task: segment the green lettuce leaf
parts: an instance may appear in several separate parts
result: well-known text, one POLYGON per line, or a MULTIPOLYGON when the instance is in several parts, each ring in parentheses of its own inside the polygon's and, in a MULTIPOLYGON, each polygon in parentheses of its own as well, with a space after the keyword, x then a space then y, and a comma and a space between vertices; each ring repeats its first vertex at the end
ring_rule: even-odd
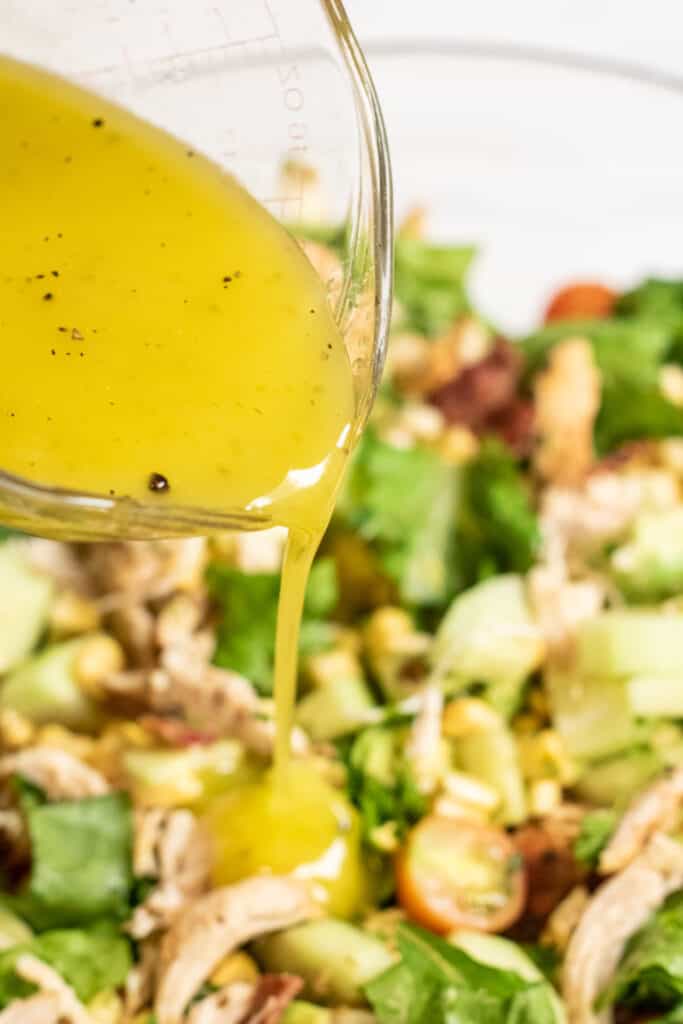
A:
POLYGON ((381 440, 369 429, 361 441, 338 507, 336 522, 356 532, 374 551, 384 572, 396 584, 402 603, 417 606, 443 604, 452 593, 451 554, 459 490, 457 471, 432 452, 424 448, 399 449, 381 440))
POLYGON ((124 983, 132 964, 131 941, 122 934, 113 922, 98 922, 87 929, 63 929, 44 932, 30 942, 0 952, 0 1008, 4 1008, 11 1000, 28 996, 36 988, 19 978, 15 972, 16 961, 22 954, 30 954, 50 965, 71 986, 82 1001, 87 1002, 101 991, 118 988, 124 983))
POLYGON ((399 835, 403 835, 409 826, 419 820, 426 813, 427 805, 403 756, 403 731, 398 728, 377 726, 363 730, 353 741, 344 758, 347 766, 347 788, 350 799, 359 810, 363 837, 367 840, 375 828, 390 821, 395 823, 399 835))
POLYGON ((458 1024, 556 1024, 556 1015, 551 996, 551 989, 545 982, 527 981, 514 972, 486 965, 472 958, 462 950, 416 926, 402 923, 396 935, 401 960, 364 987, 366 995, 380 1024, 458 1024))
POLYGON ((83 924, 103 917, 126 918, 129 909, 132 884, 132 818, 129 796, 123 793, 112 793, 104 796, 69 802, 39 803, 34 794, 22 796, 22 806, 26 817, 31 846, 32 861, 31 872, 26 887, 13 901, 22 916, 37 930, 83 924))
POLYGON ((438 334, 449 326, 456 319, 471 310, 465 287, 465 278, 475 253, 474 248, 466 246, 443 246, 412 239, 398 238, 395 248, 395 293, 404 312, 404 318, 400 325, 403 329, 412 330, 431 336, 438 334))
POLYGON ((644 927, 631 938, 610 986, 599 1002, 601 1006, 620 1003, 632 1005, 644 1004, 660 1006, 665 1009, 675 1006, 683 1000, 683 891, 672 895, 650 919, 644 927))
MULTIPOLYGON (((272 693, 277 607, 280 585, 280 574, 249 574, 217 563, 209 567, 207 578, 209 589, 223 611, 217 634, 217 644, 214 661, 217 665, 234 670, 247 677, 262 694, 272 693)), ((320 558, 313 564, 307 589, 300 642, 300 653, 309 655, 330 645, 332 628, 325 620, 333 611, 338 599, 336 569, 332 558, 320 558)))
POLYGON ((465 468, 458 526, 456 553, 459 589, 463 589, 492 575, 509 572, 525 573, 534 562, 540 541, 540 532, 527 481, 512 453, 499 441, 489 440, 483 444, 477 457, 465 468))
POLYGON ((575 858, 582 863, 592 867, 597 865, 600 855, 610 838, 618 821, 618 816, 614 810, 605 809, 591 812, 585 815, 582 820, 579 833, 574 842, 573 851, 575 858))

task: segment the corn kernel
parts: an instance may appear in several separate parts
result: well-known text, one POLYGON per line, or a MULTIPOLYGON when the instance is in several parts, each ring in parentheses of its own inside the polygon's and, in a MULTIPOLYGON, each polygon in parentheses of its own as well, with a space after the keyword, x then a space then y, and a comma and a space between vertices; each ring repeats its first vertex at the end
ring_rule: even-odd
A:
POLYGON ((443 787, 445 792, 449 797, 489 814, 497 808, 500 802, 500 795, 493 787, 466 773, 453 771, 446 774, 443 781, 443 787))
POLYGON ((339 680, 362 678, 363 674, 359 660, 356 655, 346 649, 336 648, 331 650, 318 653, 309 657, 306 663, 306 674, 314 686, 321 687, 339 680))
POLYGON ((125 656, 122 647, 114 638, 102 633, 98 633, 84 639, 76 654, 74 662, 74 674, 83 691, 96 698, 103 696, 101 684, 106 677, 123 670, 125 663, 125 656))
POLYGON ((50 611, 49 623, 50 631, 55 638, 62 638, 96 630, 100 624, 100 613, 96 603, 73 591, 65 590, 57 596, 50 611))
POLYGON ((383 824, 372 829, 369 836, 372 846, 376 849, 384 853, 390 854, 396 852, 399 846, 399 841, 396 821, 388 821, 383 824))
POLYGON ((100 992, 87 1006, 89 1018, 94 1024, 119 1024, 124 1018, 123 1004, 121 999, 115 992, 100 992))
POLYGON ((211 984, 221 988, 236 982, 255 982, 259 979, 260 973, 257 965, 253 958, 243 951, 230 954, 221 961, 210 977, 211 984))
POLYGON ((578 767, 567 751, 564 741, 555 730, 546 729, 527 735, 518 735, 517 739, 522 771, 525 777, 532 780, 549 777, 558 779, 563 785, 569 785, 577 779, 578 767))
POLYGON ((446 795, 442 795, 436 798, 432 806, 432 812, 438 816, 456 819, 464 819, 469 821, 484 822, 489 821, 490 816, 487 812, 471 804, 466 803, 446 795))
POLYGON ((529 792, 529 802, 532 815, 537 816, 542 816, 549 813, 559 806, 562 800, 562 789, 558 779, 538 779, 531 784, 529 792))
POLYGON ((489 729, 498 723, 498 718, 495 712, 484 701, 477 698, 466 697, 457 699, 447 705, 443 713, 442 726, 443 734, 451 738, 458 738, 489 729))
POLYGON ((6 750, 17 750, 30 744, 35 734, 34 726, 29 720, 19 713, 11 709, 2 709, 0 713, 0 746, 6 750))
POLYGON ((451 465, 462 465, 475 457, 479 447, 479 443, 476 437, 469 428, 462 426, 452 426, 443 433, 439 445, 439 452, 443 459, 451 465))

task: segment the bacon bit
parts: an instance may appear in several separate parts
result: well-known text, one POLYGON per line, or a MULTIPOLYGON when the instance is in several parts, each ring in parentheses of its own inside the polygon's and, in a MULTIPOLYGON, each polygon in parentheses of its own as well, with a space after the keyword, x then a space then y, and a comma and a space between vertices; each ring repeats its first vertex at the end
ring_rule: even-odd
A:
POLYGON ((545 323, 562 320, 575 319, 587 319, 606 318, 612 313, 618 294, 604 285, 596 282, 577 282, 559 290, 553 297, 547 308, 544 319, 545 323))
POLYGON ((505 442, 518 457, 526 457, 532 453, 535 431, 535 410, 532 402, 528 399, 518 398, 500 413, 491 417, 488 424, 489 429, 496 435, 501 437, 505 442))
POLYGON ((466 425, 479 434, 492 431, 491 422, 503 418, 518 401, 518 384, 523 364, 523 357, 520 351, 504 339, 499 338, 485 357, 465 368, 447 383, 431 392, 427 398, 440 409, 448 423, 466 425))
POLYGON ((244 1024, 278 1024, 281 1020, 287 1006, 301 990, 303 986, 303 980, 297 976, 286 974, 265 974, 257 984, 244 1024))
POLYGON ((572 846, 553 830, 546 828, 541 824, 530 824, 519 829, 513 837, 514 843, 525 862, 528 873, 528 895, 526 913, 536 918, 546 918, 564 898, 573 887, 583 879, 584 872, 573 856, 572 846))

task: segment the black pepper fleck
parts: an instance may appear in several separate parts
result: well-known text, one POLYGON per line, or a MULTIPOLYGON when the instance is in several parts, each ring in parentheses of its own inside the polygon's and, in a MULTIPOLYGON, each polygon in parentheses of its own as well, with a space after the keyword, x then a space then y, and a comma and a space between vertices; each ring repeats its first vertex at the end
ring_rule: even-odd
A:
POLYGON ((59 271, 55 270, 51 270, 51 275, 56 278, 60 277, 59 276, 59 271))
POLYGON ((224 275, 222 279, 223 283, 229 283, 232 281, 232 277, 228 275, 224 275))
POLYGON ((49 292, 46 292, 43 296, 43 300, 46 301, 50 301, 54 298, 53 293, 49 292))
POLYGON ((99 117, 92 120, 92 126, 96 128, 102 127, 104 124, 104 120, 99 117))
POLYGON ((35 275, 36 279, 40 280, 44 279, 45 275, 45 274, 40 273, 42 274, 37 274, 35 275))
POLYGON ((58 331, 62 333, 67 333, 68 329, 66 326, 58 326, 58 331))
POLYGON ((171 489, 168 479, 163 475, 154 471, 148 478, 148 487, 151 492, 165 492, 171 489))
POLYGON ((56 351, 54 348, 49 351, 51 351, 51 355, 54 356, 56 355, 56 351))
POLYGON ((186 151, 186 155, 190 158, 194 157, 195 154, 193 150, 190 149, 186 151))

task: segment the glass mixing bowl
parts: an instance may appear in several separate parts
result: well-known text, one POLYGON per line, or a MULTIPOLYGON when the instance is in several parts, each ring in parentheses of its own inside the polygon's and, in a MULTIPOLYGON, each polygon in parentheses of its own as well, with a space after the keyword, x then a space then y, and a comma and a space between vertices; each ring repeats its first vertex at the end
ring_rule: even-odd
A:
MULTIPOLYGON (((348 344, 355 384, 359 425, 367 418, 382 369, 390 308, 392 231, 391 175, 383 124, 370 75, 339 0, 161 0, 12 0, 3 6, 0 53, 47 68, 101 94, 177 136, 236 175, 245 187, 277 217, 292 227, 309 215, 304 205, 304 173, 282 174, 283 165, 315 169, 328 220, 346 225, 343 277, 335 309, 336 319, 348 344)), ((195 508, 157 508, 126 500, 41 487, 0 472, 0 519, 32 532, 89 540, 110 536, 143 537, 206 532, 212 529, 249 529, 271 525, 262 515, 227 509, 222 515, 195 508)))
POLYGON ((596 277, 621 289, 646 274, 680 275, 683 268, 683 132, 683 82, 631 67, 564 54, 489 45, 435 42, 370 44, 366 52, 383 106, 394 168, 397 220, 415 203, 427 208, 429 235, 445 241, 471 242, 479 249, 470 284, 477 304, 499 325, 512 332, 523 332, 536 322, 552 289, 574 278, 596 277))

